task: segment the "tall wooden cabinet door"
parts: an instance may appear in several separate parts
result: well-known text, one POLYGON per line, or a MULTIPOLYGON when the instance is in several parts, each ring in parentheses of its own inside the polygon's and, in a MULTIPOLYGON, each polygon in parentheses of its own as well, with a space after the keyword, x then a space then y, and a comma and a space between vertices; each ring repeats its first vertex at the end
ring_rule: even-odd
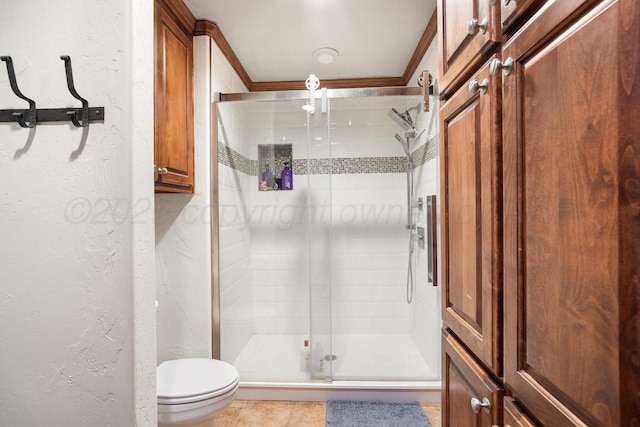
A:
POLYGON ((499 15, 500 9, 499 5, 490 6, 492 0, 438 0, 437 8, 438 18, 438 31, 440 55, 440 78, 439 85, 441 97, 448 98, 463 81, 487 59, 494 47, 501 39, 501 32, 499 15))
POLYGON ((194 129, 193 124, 193 38, 184 31, 160 5, 156 2, 155 15, 156 74, 155 79, 155 143, 156 189, 163 191, 192 192, 194 179, 193 172, 194 165, 193 152, 194 129))
POLYGON ((505 383, 523 407, 545 426, 628 426, 640 423, 640 371, 637 366, 640 343, 640 157, 638 122, 640 54, 638 48, 640 4, 629 0, 591 2, 591 7, 567 18, 567 10, 584 2, 565 0, 543 10, 503 48, 503 56, 515 58, 515 68, 503 79, 505 363, 505 383))
POLYGON ((443 385, 442 389, 443 397, 442 425, 450 427, 475 427, 501 425, 503 390, 450 333, 445 330, 443 334, 443 385))
POLYGON ((501 132, 499 128, 501 79, 490 75, 486 65, 441 108, 441 139, 440 143, 442 211, 443 267, 442 277, 444 289, 442 301, 444 326, 452 330, 459 339, 497 375, 501 376, 502 320, 502 293, 501 178, 501 132))

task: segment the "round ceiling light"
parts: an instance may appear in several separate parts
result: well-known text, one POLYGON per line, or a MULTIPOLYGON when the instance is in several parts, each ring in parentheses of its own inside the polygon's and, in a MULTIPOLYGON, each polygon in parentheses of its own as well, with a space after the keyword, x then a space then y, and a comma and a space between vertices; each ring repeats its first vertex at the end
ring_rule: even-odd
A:
POLYGON ((316 61, 322 64, 330 64, 339 56, 339 52, 335 49, 327 47, 323 47, 315 50, 312 54, 316 61))

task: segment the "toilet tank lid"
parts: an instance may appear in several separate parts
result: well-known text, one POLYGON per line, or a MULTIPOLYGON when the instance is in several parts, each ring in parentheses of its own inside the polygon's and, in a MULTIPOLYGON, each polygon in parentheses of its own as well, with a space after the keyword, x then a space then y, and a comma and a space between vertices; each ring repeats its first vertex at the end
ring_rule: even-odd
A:
POLYGON ((238 380, 238 370, 230 364, 219 360, 202 358, 187 358, 185 359, 171 360, 163 362, 157 367, 157 394, 159 398, 178 398, 202 395, 226 388, 238 380))

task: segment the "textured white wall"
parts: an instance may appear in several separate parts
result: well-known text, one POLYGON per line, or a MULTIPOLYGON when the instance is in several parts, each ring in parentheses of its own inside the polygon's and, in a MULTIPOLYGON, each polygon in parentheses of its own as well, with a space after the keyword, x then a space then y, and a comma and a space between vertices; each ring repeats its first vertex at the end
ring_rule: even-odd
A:
MULTIPOLYGON (((34 131, 0 123, 0 364, 0 426, 122 426, 155 424, 155 350, 153 337, 135 343, 135 338, 154 334, 153 311, 142 308, 142 304, 153 304, 152 235, 153 202, 149 174, 133 167, 151 167, 153 130, 151 75, 147 75, 152 63, 151 1, 132 2, 123 0, 46 2, 27 0, 4 5, 0 18, 0 54, 13 56, 20 89, 43 109, 79 105, 67 91, 61 54, 71 55, 77 92, 88 99, 91 106, 105 106, 105 123, 79 129, 67 124, 41 124, 34 131)), ((26 104, 11 93, 4 65, 0 64, 0 108, 23 108, 26 104)))
POLYGON ((134 206, 149 206, 133 220, 132 233, 133 292, 134 310, 134 367, 135 377, 134 396, 136 408, 136 427, 155 427, 157 423, 156 368, 156 314, 155 305, 156 293, 155 270, 155 224, 153 204, 154 185, 149 173, 154 157, 154 83, 155 65, 153 52, 154 46, 154 0, 137 0, 130 3, 132 35, 132 46, 130 52, 132 79, 132 94, 131 113, 133 118, 132 141, 129 145, 132 157, 131 174, 132 172, 131 187, 134 206))
POLYGON ((190 357, 211 357, 212 352, 211 313, 211 250, 210 227, 210 160, 211 156, 210 135, 210 59, 209 38, 204 36, 194 37, 194 104, 195 126, 194 130, 195 166, 195 194, 156 194, 156 264, 158 308, 157 313, 157 329, 158 363, 166 360, 190 357))

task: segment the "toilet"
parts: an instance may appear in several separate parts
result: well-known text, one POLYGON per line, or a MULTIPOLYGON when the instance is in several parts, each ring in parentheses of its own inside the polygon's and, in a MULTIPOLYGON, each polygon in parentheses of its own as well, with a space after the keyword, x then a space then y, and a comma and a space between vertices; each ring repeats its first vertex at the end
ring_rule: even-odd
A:
POLYGON ((162 362, 157 368, 157 383, 158 427, 182 426, 187 427, 210 427, 215 426, 215 417, 235 399, 239 383, 239 374, 236 368, 230 364, 219 360, 203 358, 187 358, 162 362))

